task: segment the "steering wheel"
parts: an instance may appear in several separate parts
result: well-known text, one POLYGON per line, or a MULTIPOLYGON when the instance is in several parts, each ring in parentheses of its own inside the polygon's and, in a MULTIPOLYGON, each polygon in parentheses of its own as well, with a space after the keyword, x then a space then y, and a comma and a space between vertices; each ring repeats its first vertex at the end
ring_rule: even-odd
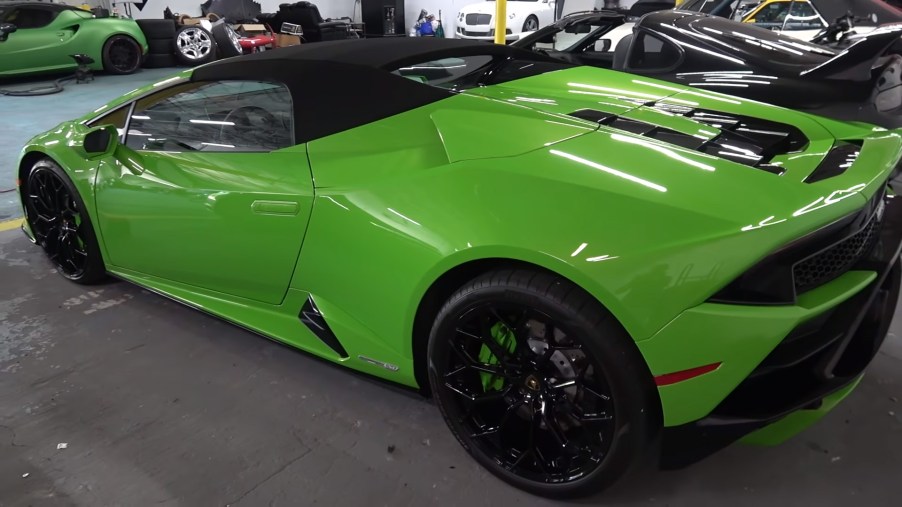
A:
POLYGON ((258 129, 271 131, 279 124, 278 119, 271 113, 262 107, 256 106, 240 106, 230 111, 223 120, 223 124, 220 130, 220 138, 222 139, 225 134, 225 128, 231 123, 235 126, 254 129, 258 129))

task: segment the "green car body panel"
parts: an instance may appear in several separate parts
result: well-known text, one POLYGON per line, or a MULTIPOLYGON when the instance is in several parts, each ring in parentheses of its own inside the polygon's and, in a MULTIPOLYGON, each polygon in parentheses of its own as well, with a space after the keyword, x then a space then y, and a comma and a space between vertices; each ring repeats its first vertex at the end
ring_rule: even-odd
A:
POLYGON ((94 62, 89 67, 93 70, 103 70, 103 59, 102 54, 105 43, 113 36, 124 35, 132 38, 139 44, 144 55, 148 53, 148 46, 145 36, 136 22, 130 19, 116 18, 94 18, 92 12, 76 9, 66 9, 59 12, 49 24, 41 28, 21 28, 11 34, 5 42, 0 42, 0 77, 8 77, 38 73, 74 71, 77 66, 75 62, 69 55, 84 54, 92 58, 94 62))
MULTIPOLYGON (((44 153, 64 166, 85 201, 109 272, 318 356, 384 379, 417 388, 423 380, 420 350, 429 334, 414 325, 431 287, 457 271, 505 260, 535 265, 570 279, 604 304, 635 341, 654 376, 719 363, 715 371, 658 389, 666 427, 705 418, 798 324, 830 310, 868 286, 877 275, 855 270, 800 296, 795 304, 778 306, 733 305, 708 302, 712 296, 773 251, 860 209, 884 186, 902 151, 902 136, 894 131, 833 121, 759 103, 601 69, 578 67, 463 91, 444 100, 272 153, 191 153, 137 152, 120 143, 112 154, 89 161, 65 147, 89 129, 86 122, 152 91, 189 78, 191 71, 135 92, 93 113, 33 139, 23 150, 22 170, 44 153), (786 172, 781 176, 567 115, 583 107, 612 112, 690 135, 715 137, 717 128, 640 106, 642 101, 659 101, 767 119, 796 126, 810 141, 801 151, 777 157, 786 172), (838 139, 862 141, 859 159, 843 174, 813 183, 803 183, 838 139), (298 311, 310 295, 348 354, 343 358, 298 322, 298 311)), ((747 438, 758 442, 778 441, 816 419, 814 412, 790 417, 747 438)), ((851 386, 831 395, 824 411, 851 391, 851 386)))

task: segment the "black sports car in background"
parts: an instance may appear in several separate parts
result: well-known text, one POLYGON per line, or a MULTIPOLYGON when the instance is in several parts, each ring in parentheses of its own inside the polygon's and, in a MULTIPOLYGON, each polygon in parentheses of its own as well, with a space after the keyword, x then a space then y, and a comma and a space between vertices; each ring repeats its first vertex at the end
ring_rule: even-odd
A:
POLYGON ((902 56, 886 53, 902 34, 902 26, 892 25, 872 31, 843 50, 812 44, 746 23, 740 23, 719 17, 680 11, 668 10, 650 13, 639 20, 630 34, 620 38, 614 47, 607 36, 626 22, 622 14, 605 11, 571 15, 516 42, 515 46, 543 53, 566 62, 624 71, 816 113, 821 115, 849 121, 863 121, 890 128, 902 127, 902 56))

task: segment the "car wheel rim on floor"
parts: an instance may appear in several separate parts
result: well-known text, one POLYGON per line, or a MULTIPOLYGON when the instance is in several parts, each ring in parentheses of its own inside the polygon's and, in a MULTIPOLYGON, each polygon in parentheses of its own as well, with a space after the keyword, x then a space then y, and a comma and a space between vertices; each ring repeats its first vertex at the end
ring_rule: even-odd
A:
POLYGON ((180 53, 191 60, 198 60, 202 59, 208 55, 212 48, 212 41, 206 32, 202 30, 194 28, 184 30, 179 33, 177 42, 180 53))
POLYGON ((227 25, 227 27, 229 38, 232 44, 238 53, 241 54, 243 50, 240 43, 240 38, 238 34, 234 29, 227 25))
POLYGON ((38 169, 29 176, 28 185, 29 224, 37 242, 45 251, 53 263, 65 274, 70 277, 78 277, 85 269, 88 255, 81 225, 82 218, 75 201, 63 181, 49 170, 38 169))
POLYGON ((109 51, 109 55, 110 61, 116 70, 122 72, 129 72, 137 68, 140 61, 140 50, 137 45, 126 39, 117 39, 110 44, 109 51))
POLYGON ((578 341, 567 334, 563 327, 545 313, 525 306, 481 303, 460 315, 454 335, 448 338, 451 350, 446 364, 439 367, 448 417, 461 424, 464 439, 495 463, 509 472, 528 480, 550 484, 571 482, 587 476, 602 463, 613 442, 615 423, 611 391, 598 363, 578 341))

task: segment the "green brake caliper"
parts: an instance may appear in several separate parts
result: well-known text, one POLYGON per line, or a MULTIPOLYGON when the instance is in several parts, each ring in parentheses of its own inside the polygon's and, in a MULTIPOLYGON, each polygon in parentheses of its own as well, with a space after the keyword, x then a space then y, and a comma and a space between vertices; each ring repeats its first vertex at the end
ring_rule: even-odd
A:
MULTIPOLYGON (((505 325, 501 322, 497 322, 490 330, 491 336, 502 348, 512 353, 515 349, 516 345, 516 341, 514 333, 505 325)), ((480 375, 484 391, 495 390, 501 390, 504 385, 504 378, 490 373, 482 372, 480 375)), ((480 350, 478 358, 481 362, 494 365, 499 363, 499 359, 493 354, 487 345, 483 345, 480 350)))

